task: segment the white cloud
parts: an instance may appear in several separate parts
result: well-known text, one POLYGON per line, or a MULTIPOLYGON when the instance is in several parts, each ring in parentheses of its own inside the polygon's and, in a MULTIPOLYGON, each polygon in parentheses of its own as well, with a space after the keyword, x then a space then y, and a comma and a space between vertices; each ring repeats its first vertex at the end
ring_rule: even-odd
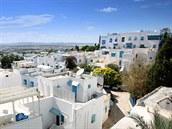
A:
POLYGON ((106 8, 100 9, 100 12, 110 13, 118 10, 117 8, 108 7, 106 8))
POLYGON ((145 0, 143 0, 132 0, 135 2, 141 2, 145 0))
POLYGON ((93 30, 95 27, 94 26, 90 26, 86 29, 91 30, 93 30))
POLYGON ((44 14, 40 15, 26 15, 11 17, 0 17, 0 27, 3 28, 12 28, 16 27, 14 28, 19 27, 30 27, 34 26, 41 25, 45 24, 49 22, 53 19, 54 16, 49 14, 44 14))
POLYGON ((63 14, 60 14, 60 15, 62 19, 67 19, 68 17, 63 14))

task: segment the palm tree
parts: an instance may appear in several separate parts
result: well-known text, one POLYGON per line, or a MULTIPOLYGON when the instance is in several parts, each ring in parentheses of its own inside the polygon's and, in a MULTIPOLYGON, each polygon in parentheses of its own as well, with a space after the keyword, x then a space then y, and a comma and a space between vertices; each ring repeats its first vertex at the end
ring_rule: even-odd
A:
POLYGON ((66 58, 66 60, 65 64, 66 68, 69 68, 69 70, 73 70, 76 66, 76 62, 77 62, 76 58, 72 56, 70 56, 66 58))
MULTIPOLYGON (((164 120, 156 110, 153 114, 153 118, 154 117, 153 121, 149 124, 142 119, 144 118, 136 114, 132 114, 131 116, 128 116, 133 119, 137 124, 137 126, 138 126, 142 129, 172 129, 172 118, 171 118, 167 121, 164 120)), ((131 127, 130 129, 132 129, 131 127)))

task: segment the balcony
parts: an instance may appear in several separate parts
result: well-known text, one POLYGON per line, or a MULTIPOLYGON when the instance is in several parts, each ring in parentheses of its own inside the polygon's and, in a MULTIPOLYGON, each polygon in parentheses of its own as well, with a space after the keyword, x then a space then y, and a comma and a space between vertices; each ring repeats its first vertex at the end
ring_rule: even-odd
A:
POLYGON ((53 96, 54 96, 58 98, 63 99, 70 102, 74 103, 75 101, 75 93, 61 88, 60 87, 56 87, 55 89, 54 87, 53 96))

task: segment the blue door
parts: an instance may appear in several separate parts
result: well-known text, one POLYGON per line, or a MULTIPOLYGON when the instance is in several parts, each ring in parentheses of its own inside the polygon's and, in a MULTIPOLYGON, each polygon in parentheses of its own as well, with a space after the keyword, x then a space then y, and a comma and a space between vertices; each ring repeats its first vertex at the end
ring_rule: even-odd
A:
POLYGON ((77 87, 76 86, 72 86, 72 92, 76 93, 75 94, 75 99, 77 96, 77 87))

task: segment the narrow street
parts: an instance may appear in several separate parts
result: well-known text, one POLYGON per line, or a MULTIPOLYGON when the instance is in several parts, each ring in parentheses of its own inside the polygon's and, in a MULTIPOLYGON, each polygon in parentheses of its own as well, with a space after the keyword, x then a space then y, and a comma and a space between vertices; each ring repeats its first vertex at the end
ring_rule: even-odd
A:
POLYGON ((121 92, 115 91, 111 91, 112 95, 112 97, 113 97, 115 101, 114 100, 114 105, 112 106, 109 114, 109 118, 107 119, 103 125, 103 129, 108 129, 114 125, 116 123, 122 118, 127 115, 128 115, 128 111, 131 109, 129 104, 129 100, 130 94, 127 92, 121 92))

